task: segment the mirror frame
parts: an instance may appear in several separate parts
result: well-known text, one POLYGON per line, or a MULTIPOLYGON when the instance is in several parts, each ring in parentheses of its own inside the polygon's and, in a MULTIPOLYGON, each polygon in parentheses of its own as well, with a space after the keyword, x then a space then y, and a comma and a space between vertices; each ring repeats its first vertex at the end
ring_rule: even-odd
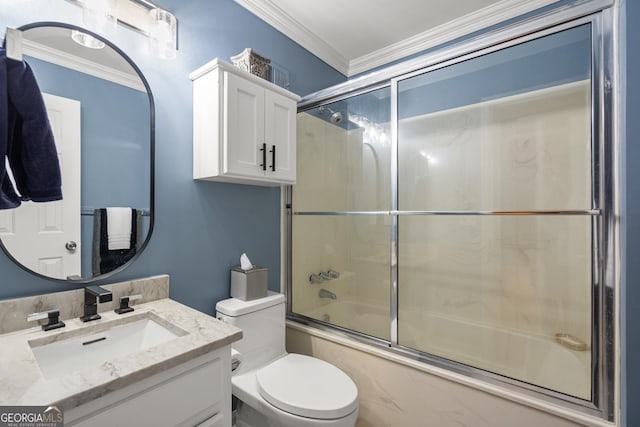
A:
MULTIPOLYGON (((81 31, 103 42, 126 60, 137 74, 144 86, 149 99, 150 115, 150 130, 149 134, 150 138, 150 144, 149 149, 150 153, 150 174, 149 223, 149 227, 144 241, 137 252, 129 261, 110 272, 89 278, 73 279, 61 279, 50 277, 34 271, 25 266, 12 255, 2 242, 0 237, 0 246, 5 254, 9 259, 23 270, 40 278, 64 284, 77 284, 81 285, 96 282, 110 277, 122 271, 133 263, 147 247, 154 229, 155 210, 154 212, 155 200, 155 106, 152 92, 148 82, 138 66, 134 63, 132 59, 113 43, 104 37, 82 27, 66 23, 50 21, 42 21, 23 25, 18 28, 21 31, 26 31, 30 29, 42 27, 55 27, 81 31)), ((6 37, 3 43, 3 48, 6 48, 6 37)))

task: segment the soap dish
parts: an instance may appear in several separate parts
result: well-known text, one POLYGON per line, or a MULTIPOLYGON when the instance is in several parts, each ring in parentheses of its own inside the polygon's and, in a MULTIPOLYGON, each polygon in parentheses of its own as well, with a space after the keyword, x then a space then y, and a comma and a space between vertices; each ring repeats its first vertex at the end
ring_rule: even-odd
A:
POLYGON ((564 333, 556 333, 555 336, 557 342, 562 345, 572 350, 579 351, 586 351, 588 347, 586 343, 570 334, 564 333))

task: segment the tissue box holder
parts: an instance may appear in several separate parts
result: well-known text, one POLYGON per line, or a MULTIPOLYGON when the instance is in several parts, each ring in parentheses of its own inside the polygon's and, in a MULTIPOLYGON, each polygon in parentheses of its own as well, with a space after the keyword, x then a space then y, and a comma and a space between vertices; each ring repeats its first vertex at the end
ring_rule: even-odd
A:
POLYGON ((240 266, 236 266, 231 269, 231 297, 246 301, 265 297, 267 296, 268 280, 268 268, 255 267, 250 270, 242 270, 240 266))

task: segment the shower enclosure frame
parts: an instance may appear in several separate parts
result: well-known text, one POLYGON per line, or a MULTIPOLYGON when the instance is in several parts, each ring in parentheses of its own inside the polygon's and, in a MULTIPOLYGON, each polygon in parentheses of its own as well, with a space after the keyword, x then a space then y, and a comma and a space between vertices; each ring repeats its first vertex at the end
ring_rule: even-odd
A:
POLYGON ((617 383, 615 376, 616 321, 617 315, 615 306, 618 278, 618 226, 616 220, 618 211, 617 188, 618 164, 615 136, 615 54, 617 46, 614 24, 615 12, 612 0, 596 0, 589 2, 577 1, 542 13, 506 27, 363 76, 304 97, 298 107, 298 113, 384 87, 390 87, 391 97, 391 211, 294 212, 292 208, 292 186, 287 186, 284 193, 285 234, 284 245, 285 265, 284 276, 287 294, 287 319, 323 329, 381 347, 403 356, 510 389, 575 410, 611 421, 615 418, 615 399, 617 383), (585 24, 590 24, 592 64, 591 87, 591 112, 592 192, 591 209, 574 211, 398 211, 398 120, 397 115, 398 83, 403 80, 508 47, 585 24), (586 215, 592 217, 592 291, 591 400, 589 401, 506 377, 403 346, 398 343, 398 216, 403 215, 586 215), (292 215, 388 215, 391 221, 390 286, 390 340, 377 338, 292 312, 292 215))

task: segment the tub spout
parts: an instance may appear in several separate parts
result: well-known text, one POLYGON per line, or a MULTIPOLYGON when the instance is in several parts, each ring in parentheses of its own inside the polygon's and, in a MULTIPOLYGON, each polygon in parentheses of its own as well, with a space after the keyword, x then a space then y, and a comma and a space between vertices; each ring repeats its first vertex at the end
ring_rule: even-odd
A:
POLYGON ((325 289, 320 289, 319 294, 318 294, 320 298, 329 298, 334 300, 338 299, 337 298, 336 294, 332 292, 325 289))

